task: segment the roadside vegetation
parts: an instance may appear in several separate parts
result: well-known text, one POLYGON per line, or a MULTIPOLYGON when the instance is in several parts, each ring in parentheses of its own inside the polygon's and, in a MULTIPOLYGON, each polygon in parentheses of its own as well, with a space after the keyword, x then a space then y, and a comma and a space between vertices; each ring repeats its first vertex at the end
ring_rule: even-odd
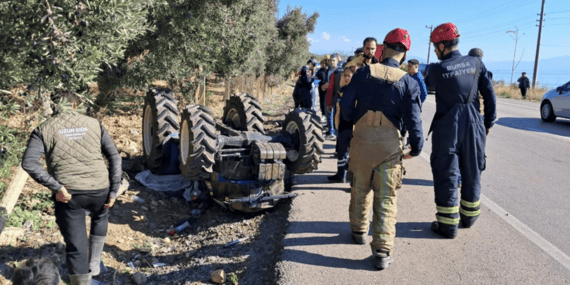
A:
MULTIPOLYGON (((495 93, 497 97, 509 98, 513 99, 522 100, 522 98, 520 90, 516 84, 506 84, 502 81, 494 82, 495 93)), ((528 89, 527 92, 526 100, 533 101, 541 101, 543 95, 552 88, 543 87, 531 88, 528 89)))

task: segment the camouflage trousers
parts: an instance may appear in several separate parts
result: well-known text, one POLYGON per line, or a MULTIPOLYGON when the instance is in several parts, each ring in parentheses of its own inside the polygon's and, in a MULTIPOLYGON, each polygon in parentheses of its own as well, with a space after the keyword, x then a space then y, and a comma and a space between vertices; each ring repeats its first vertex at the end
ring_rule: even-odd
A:
POLYGON ((398 129, 380 112, 369 112, 358 121, 355 127, 351 143, 349 169, 353 173, 349 211, 350 225, 352 232, 368 234, 369 228, 369 214, 372 207, 372 234, 373 238, 371 244, 372 250, 392 251, 396 230, 397 198, 397 190, 401 188, 403 171, 402 156, 403 156, 401 135, 398 129))

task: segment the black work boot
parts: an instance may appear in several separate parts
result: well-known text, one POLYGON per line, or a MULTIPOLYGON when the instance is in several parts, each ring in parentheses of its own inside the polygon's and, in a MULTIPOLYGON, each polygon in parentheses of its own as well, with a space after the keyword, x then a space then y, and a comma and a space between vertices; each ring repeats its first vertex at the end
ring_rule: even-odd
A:
POLYGON ((383 270, 389 267, 392 262, 393 264, 393 260, 389 253, 384 251, 376 250, 373 255, 374 259, 374 265, 376 269, 383 270))
POLYGON ((337 174, 330 176, 327 177, 328 181, 332 183, 347 183, 346 179, 345 177, 341 177, 337 172, 337 174))
POLYGON ((431 229, 433 232, 446 238, 453 239, 457 236, 457 227, 447 226, 440 224, 436 221, 433 221, 431 225, 431 229))
POLYGON ((474 225, 479 216, 473 217, 468 217, 464 215, 460 214, 460 218, 461 224, 463 228, 469 228, 474 225))
POLYGON ((363 233, 352 232, 352 236, 353 240, 356 244, 366 244, 366 235, 363 233))

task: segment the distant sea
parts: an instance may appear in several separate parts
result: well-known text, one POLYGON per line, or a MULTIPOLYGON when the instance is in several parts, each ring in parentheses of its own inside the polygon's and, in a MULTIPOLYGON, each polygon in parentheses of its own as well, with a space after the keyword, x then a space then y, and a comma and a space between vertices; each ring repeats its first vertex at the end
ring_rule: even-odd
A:
MULTIPOLYGON (((549 89, 553 89, 566 83, 570 81, 570 73, 556 72, 540 72, 540 69, 537 75, 537 86, 541 87, 545 87, 549 89)), ((509 84, 511 81, 511 70, 495 70, 489 69, 493 74, 493 80, 495 81, 504 80, 505 84, 509 84)), ((521 76, 522 71, 516 70, 513 76, 513 83, 517 83, 517 79, 521 76)), ((530 80, 532 86, 532 80, 533 76, 532 71, 527 71, 527 76, 530 80)))

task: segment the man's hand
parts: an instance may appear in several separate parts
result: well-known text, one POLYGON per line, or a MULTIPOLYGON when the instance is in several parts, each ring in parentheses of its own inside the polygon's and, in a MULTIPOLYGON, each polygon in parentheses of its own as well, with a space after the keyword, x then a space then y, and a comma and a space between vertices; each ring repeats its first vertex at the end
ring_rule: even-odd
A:
POLYGON ((322 85, 321 88, 322 91, 326 91, 328 89, 329 83, 326 83, 322 85))
POLYGON ((403 160, 405 160, 413 158, 413 157, 415 157, 410 154, 411 150, 411 146, 406 150, 404 152, 403 160))
POLYGON ((58 192, 56 194, 56 200, 63 203, 67 203, 72 199, 72 195, 68 193, 67 189, 63 186, 62 186, 58 192))
POLYGON ((111 208, 114 204, 116 200, 116 198, 112 198, 110 196, 108 201, 104 206, 104 208, 107 209, 111 208))
POLYGON ((486 128, 486 133, 487 137, 490 131, 490 129, 488 128, 486 128))

